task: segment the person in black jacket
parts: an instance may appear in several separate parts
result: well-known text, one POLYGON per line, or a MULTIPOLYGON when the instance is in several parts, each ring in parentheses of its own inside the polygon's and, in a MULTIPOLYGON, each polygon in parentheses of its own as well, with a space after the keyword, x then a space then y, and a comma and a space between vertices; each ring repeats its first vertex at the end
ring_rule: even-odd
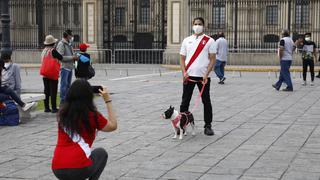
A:
POLYGON ((93 76, 90 75, 89 69, 91 65, 91 61, 90 56, 87 52, 87 48, 90 46, 86 44, 81 44, 79 45, 80 53, 78 54, 79 58, 79 61, 76 62, 75 74, 76 78, 80 78, 89 79, 93 76))

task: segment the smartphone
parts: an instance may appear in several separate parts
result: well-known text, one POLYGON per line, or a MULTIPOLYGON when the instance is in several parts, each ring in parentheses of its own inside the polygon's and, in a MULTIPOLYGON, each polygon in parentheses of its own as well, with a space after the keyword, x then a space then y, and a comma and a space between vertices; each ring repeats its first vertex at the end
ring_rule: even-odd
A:
POLYGON ((101 86, 91 86, 93 93, 100 93, 99 89, 103 90, 103 87, 101 86))

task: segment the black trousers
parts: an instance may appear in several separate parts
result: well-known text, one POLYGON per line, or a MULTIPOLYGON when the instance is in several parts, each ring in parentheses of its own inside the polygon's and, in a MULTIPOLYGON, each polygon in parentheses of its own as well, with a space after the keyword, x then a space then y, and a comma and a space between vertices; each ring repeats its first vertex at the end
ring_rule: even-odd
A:
POLYGON ((93 162, 93 165, 88 167, 83 168, 71 169, 59 169, 53 170, 54 175, 60 180, 85 180, 89 177, 89 180, 98 180, 103 171, 105 167, 107 162, 108 156, 107 152, 102 148, 97 148, 91 152, 91 156, 90 157, 93 162))
POLYGON ((314 75, 315 77, 314 68, 314 63, 313 59, 309 59, 307 61, 306 59, 302 60, 303 62, 303 80, 306 81, 308 67, 309 65, 311 77, 311 81, 314 81, 314 75))
MULTIPOLYGON (((183 88, 182 101, 180 107, 180 112, 185 112, 189 111, 189 107, 195 85, 198 87, 199 91, 201 91, 203 85, 202 82, 194 82, 186 81, 185 83, 184 81, 183 88)), ((203 93, 201 99, 202 97, 202 102, 204 106, 204 116, 205 126, 203 127, 210 127, 211 129, 212 117, 212 108, 210 96, 210 84, 211 80, 209 77, 206 85, 205 85, 203 93)), ((203 80, 203 78, 201 77, 188 77, 192 80, 199 81, 203 80)))
POLYGON ((6 99, 10 99, 10 98, 14 100, 19 106, 24 107, 25 104, 17 94, 10 88, 6 86, 2 87, 0 87, 0 93, 5 94, 3 95, 1 95, 1 99, 6 99), (5 98, 4 98, 5 96, 6 95, 9 97, 5 98))
POLYGON ((58 80, 52 80, 47 78, 43 78, 44 88, 45 99, 44 102, 45 109, 50 109, 49 102, 49 98, 51 98, 51 104, 53 110, 57 109, 56 100, 57 96, 58 84, 58 80))

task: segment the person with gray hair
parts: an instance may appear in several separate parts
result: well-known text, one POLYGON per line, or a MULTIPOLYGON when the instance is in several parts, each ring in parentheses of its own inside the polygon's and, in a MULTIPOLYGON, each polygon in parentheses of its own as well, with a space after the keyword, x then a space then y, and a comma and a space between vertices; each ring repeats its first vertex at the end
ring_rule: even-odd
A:
POLYGON ((285 82, 287 86, 283 91, 293 91, 293 87, 291 79, 290 71, 290 67, 292 63, 293 57, 293 53, 296 48, 298 41, 295 44, 293 41, 291 37, 290 36, 290 32, 287 30, 283 30, 282 33, 283 38, 280 40, 279 45, 278 54, 280 62, 280 74, 279 79, 274 85, 273 83, 272 87, 275 88, 278 92, 283 82, 285 82))

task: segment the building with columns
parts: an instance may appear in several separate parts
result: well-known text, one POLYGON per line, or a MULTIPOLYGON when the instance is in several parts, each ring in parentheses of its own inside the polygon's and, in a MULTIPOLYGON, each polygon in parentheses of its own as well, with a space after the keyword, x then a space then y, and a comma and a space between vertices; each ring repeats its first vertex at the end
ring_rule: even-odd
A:
POLYGON ((72 29, 75 35, 76 45, 81 42, 89 43, 92 49, 165 49, 167 54, 177 54, 182 40, 191 33, 192 19, 199 16, 204 17, 206 34, 212 35, 220 31, 225 32, 231 50, 237 52, 243 50, 268 50, 277 48, 277 43, 281 37, 281 29, 289 29, 292 33, 294 39, 306 32, 311 32, 313 40, 319 45, 320 39, 320 0, 283 0, 279 1, 273 0, 27 0, 10 0, 11 28, 11 37, 13 49, 32 49, 41 47, 46 34, 51 34, 61 39, 64 29, 72 29))

